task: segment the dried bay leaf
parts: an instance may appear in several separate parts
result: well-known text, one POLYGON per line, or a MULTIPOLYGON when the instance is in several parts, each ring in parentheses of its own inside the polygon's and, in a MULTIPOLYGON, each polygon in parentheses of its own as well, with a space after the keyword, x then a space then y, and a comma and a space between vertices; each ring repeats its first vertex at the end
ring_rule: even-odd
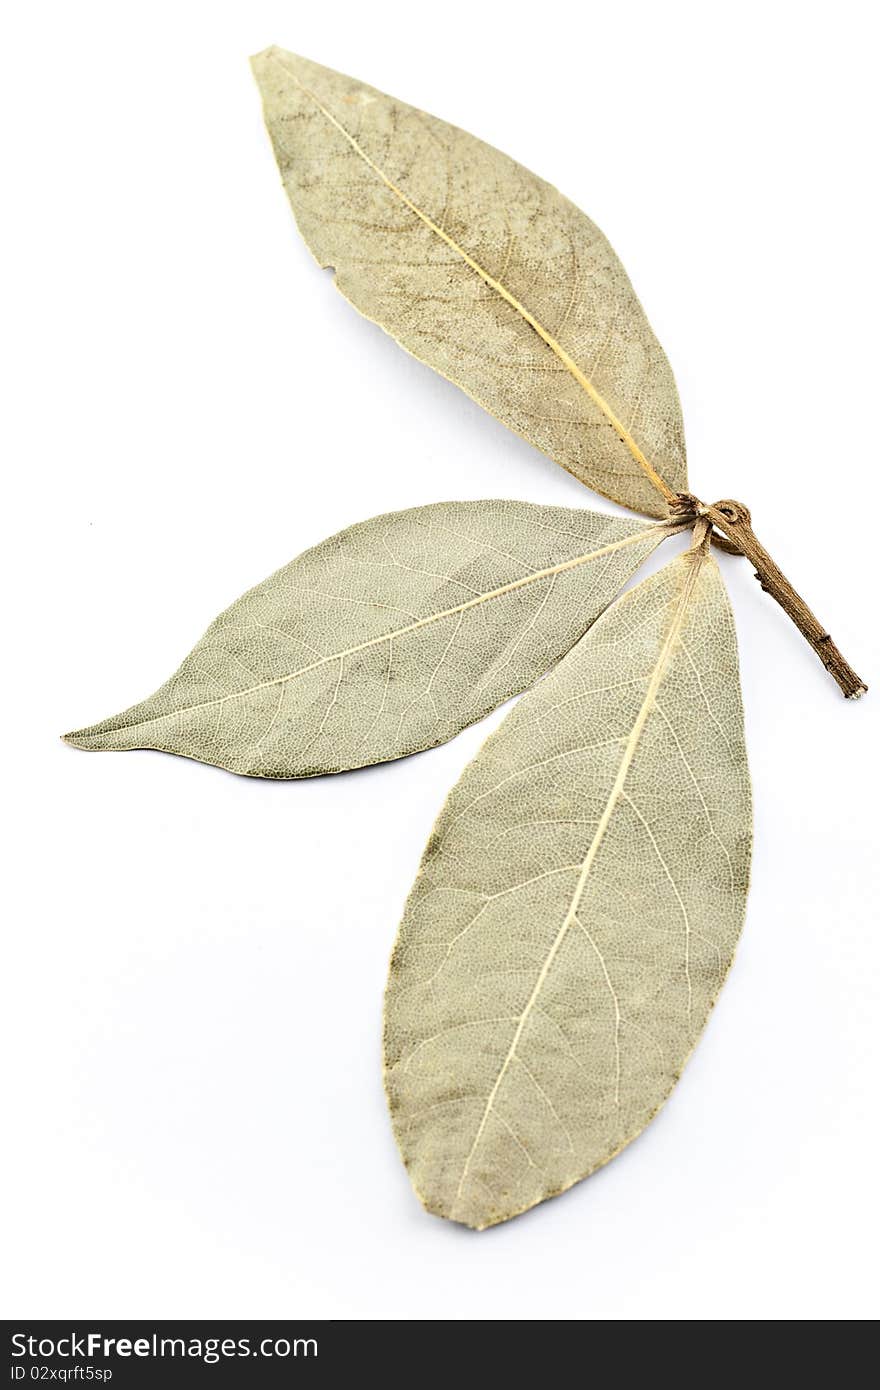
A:
POLYGON ((116 716, 66 736, 68 743, 89 750, 160 749, 252 776, 294 778, 345 770, 398 757, 442 743, 536 680, 573 645, 670 529, 664 525, 641 523, 585 511, 506 501, 438 503, 382 516, 348 528, 311 549, 242 596, 215 620, 173 677, 151 697, 116 716))
POLYGON ((668 502, 687 487, 683 425, 673 374, 616 255, 598 228, 557 190, 482 141, 364 84, 275 47, 252 59, 277 160, 300 231, 321 266, 335 268, 337 286, 359 311, 379 324, 407 350, 454 382, 508 426, 598 492, 647 515, 665 516, 668 502))
POLYGON ((732 613, 715 560, 694 549, 620 599, 539 686, 522 698, 464 773, 440 814, 409 899, 391 966, 386 1002, 386 1083, 394 1129, 414 1186, 428 1210, 479 1229, 507 1219, 564 1190, 605 1163, 641 1131, 665 1101, 697 1039, 732 961, 744 914, 750 857, 751 809, 732 613))

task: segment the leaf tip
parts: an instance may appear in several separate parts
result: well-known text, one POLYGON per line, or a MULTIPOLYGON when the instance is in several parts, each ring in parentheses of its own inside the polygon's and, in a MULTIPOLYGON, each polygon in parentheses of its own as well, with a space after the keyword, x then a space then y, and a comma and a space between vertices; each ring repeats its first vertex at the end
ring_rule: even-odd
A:
POLYGON ((278 50, 274 44, 269 46, 250 56, 249 61, 251 67, 256 68, 264 62, 270 60, 278 50))
POLYGON ((99 751, 105 746, 102 742, 100 737, 104 730, 101 725, 94 725, 65 733, 60 736, 62 742, 71 747, 86 751, 99 751))

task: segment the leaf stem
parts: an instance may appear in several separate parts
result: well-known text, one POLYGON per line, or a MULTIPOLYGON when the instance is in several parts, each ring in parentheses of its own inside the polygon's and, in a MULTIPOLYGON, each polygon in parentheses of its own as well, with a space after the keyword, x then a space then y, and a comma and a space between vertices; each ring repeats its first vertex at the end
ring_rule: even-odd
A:
POLYGON ((750 512, 741 502, 724 500, 707 507, 688 495, 681 495, 682 508, 690 507, 695 516, 709 521, 750 561, 763 590, 777 601, 812 647, 847 698, 859 698, 868 688, 845 659, 831 637, 752 531, 750 512))

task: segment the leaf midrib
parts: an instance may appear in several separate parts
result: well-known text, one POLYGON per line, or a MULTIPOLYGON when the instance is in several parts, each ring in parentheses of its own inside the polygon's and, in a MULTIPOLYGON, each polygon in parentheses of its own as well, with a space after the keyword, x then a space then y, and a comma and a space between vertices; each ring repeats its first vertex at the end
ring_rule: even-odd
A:
POLYGON ((398 199, 469 266, 490 288, 501 296, 529 325, 552 351, 605 417, 655 490, 669 503, 674 504, 678 497, 653 466, 632 435, 591 381, 558 341, 502 282, 494 277, 406 194, 367 153, 357 140, 317 96, 297 76, 278 55, 277 51, 271 50, 269 56, 344 138, 352 149, 398 199))
POLYGON ((705 556, 704 549, 690 551, 688 572, 659 654, 649 679, 644 698, 624 747, 619 767, 592 840, 580 867, 580 873, 566 914, 541 967, 533 989, 517 1022, 511 1043, 487 1098, 477 1130, 463 1167, 451 1215, 461 1200, 471 1164, 482 1139, 500 1089, 509 1068, 517 1053, 517 1048, 535 1004, 570 928, 575 925, 580 904, 595 859, 619 801, 647 719, 653 708, 705 556))

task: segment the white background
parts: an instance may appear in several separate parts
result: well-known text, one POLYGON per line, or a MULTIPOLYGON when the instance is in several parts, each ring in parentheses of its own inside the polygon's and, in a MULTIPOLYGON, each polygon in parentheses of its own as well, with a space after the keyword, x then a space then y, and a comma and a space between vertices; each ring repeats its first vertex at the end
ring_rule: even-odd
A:
POLYGON ((415 4, 31 3, 8 10, 0 49, 5 208, 2 225, 5 520, 6 1000, 5 1315, 562 1319, 861 1319, 877 1314, 877 738, 880 696, 875 539, 877 356, 876 53, 867 4, 608 5, 415 4), (434 500, 494 496, 608 508, 351 310, 301 245, 283 196, 245 59, 272 41, 350 73, 475 132, 555 182, 601 224, 621 256, 677 371, 687 422, 692 486, 706 499, 734 495, 751 505, 757 530, 877 692, 849 705, 743 562, 722 557, 737 613, 756 807, 754 882, 741 952, 705 1037, 670 1103, 641 1139, 591 1181, 511 1224, 478 1236, 423 1214, 397 1158, 382 1098, 379 1040, 383 980, 400 910, 442 797, 499 715, 436 751, 372 771, 301 783, 260 783, 159 754, 83 755, 56 736, 122 708, 160 684, 221 607, 308 545, 361 517, 434 500))

